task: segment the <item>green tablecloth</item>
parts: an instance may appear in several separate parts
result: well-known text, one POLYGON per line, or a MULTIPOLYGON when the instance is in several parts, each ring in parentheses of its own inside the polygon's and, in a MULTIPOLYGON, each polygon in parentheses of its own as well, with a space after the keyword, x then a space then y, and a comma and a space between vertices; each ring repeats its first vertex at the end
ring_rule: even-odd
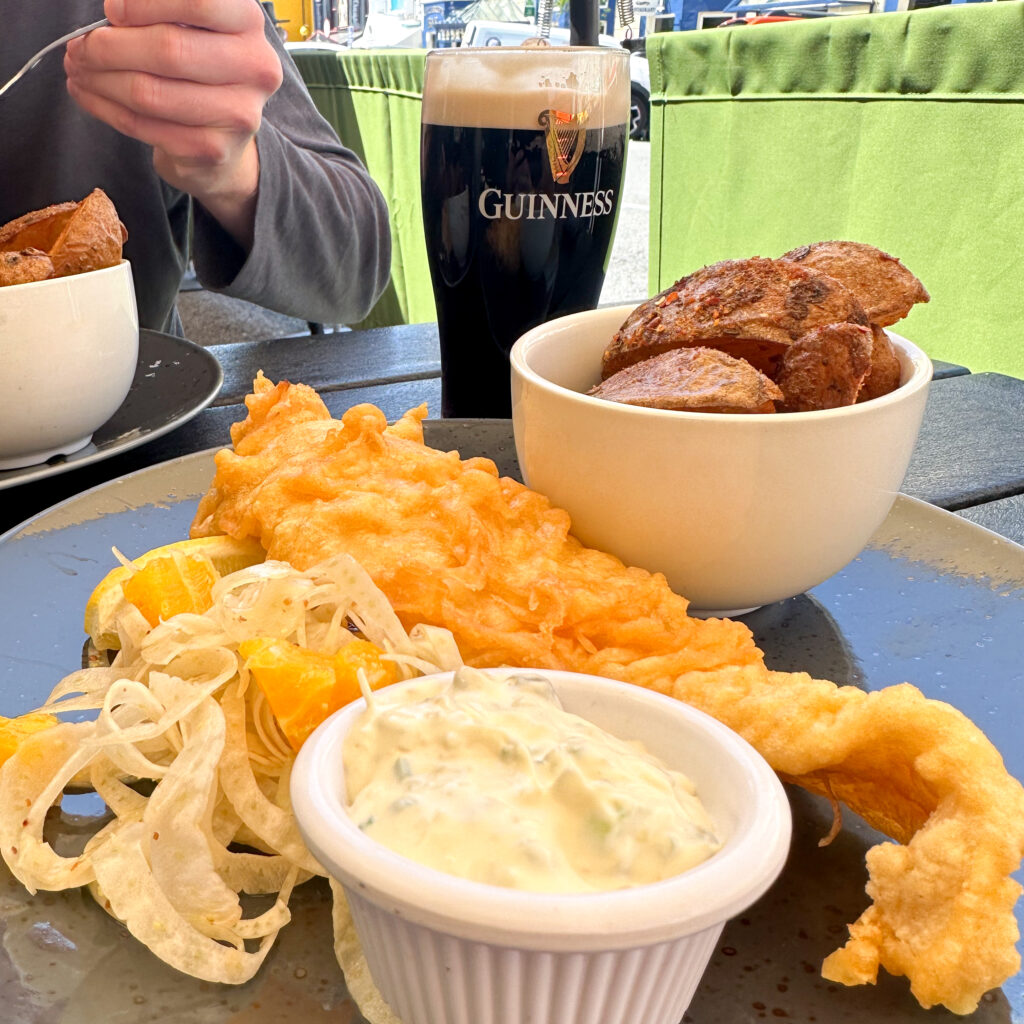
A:
POLYGON ((359 328, 436 319, 426 257, 421 214, 419 149, 421 101, 425 50, 319 50, 296 48, 290 51, 318 109, 337 131, 342 141, 362 159, 388 201, 392 240, 392 277, 388 289, 359 328))
POLYGON ((1021 258, 1024 235, 1024 3, 967 4, 917 11, 656 35, 647 40, 652 86, 651 255, 649 285, 652 293, 707 262, 754 255, 776 256, 796 246, 820 239, 845 238, 869 242, 897 255, 923 280, 933 299, 893 328, 921 344, 933 357, 962 363, 976 371, 992 369, 1024 377, 1024 293, 1021 258))

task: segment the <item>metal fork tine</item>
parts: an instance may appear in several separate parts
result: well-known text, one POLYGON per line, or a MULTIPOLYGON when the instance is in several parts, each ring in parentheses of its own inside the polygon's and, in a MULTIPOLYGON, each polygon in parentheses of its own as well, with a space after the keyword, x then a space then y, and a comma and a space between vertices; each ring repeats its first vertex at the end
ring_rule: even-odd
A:
POLYGON ((59 38, 40 50, 28 60, 25 65, 0 87, 0 97, 30 70, 49 52, 62 46, 72 39, 86 34, 98 28, 109 24, 109 20, 105 18, 70 32, 59 38))

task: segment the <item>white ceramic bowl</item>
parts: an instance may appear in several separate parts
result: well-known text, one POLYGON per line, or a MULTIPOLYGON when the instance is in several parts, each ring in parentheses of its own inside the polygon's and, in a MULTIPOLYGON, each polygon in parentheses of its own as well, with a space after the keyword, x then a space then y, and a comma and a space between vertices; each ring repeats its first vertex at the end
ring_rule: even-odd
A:
POLYGON ((41 463, 56 455, 67 455, 87 445, 93 433, 119 408, 129 391, 136 370, 138 346, 138 318, 130 264, 125 260, 115 266, 87 273, 0 288, 0 365, 5 386, 0 408, 0 471, 41 463))
POLYGON ((907 470, 923 414, 932 367, 927 355, 906 339, 890 334, 902 365, 902 386, 886 396, 849 407, 815 412, 751 415, 685 413, 636 407, 589 397, 584 393, 600 380, 601 353, 634 306, 619 306, 570 315, 539 326, 518 339, 511 352, 512 414, 518 460, 526 483, 570 514, 574 533, 584 544, 612 553, 628 564, 664 573, 671 587, 703 614, 735 614, 798 594, 826 580, 856 556, 888 514, 907 470))
MULTIPOLYGON (((791 832, 790 810, 784 790, 766 762, 741 737, 710 717, 678 701, 633 685, 569 672, 545 671, 566 709, 623 738, 641 740, 651 753, 692 778, 724 844, 712 857, 683 874, 658 883, 607 893, 562 895, 536 894, 471 882, 418 864, 369 839, 348 816, 342 750, 347 731, 366 705, 362 699, 334 714, 305 741, 291 778, 291 798, 301 833, 316 858, 345 888, 353 918, 374 982, 404 1024, 501 1024, 528 1020, 533 1024, 677 1024, 688 1005, 726 921, 753 903, 773 882, 786 860, 791 832)), ((382 700, 406 684, 378 692, 382 700)), ((439 685, 452 675, 433 676, 439 685)))

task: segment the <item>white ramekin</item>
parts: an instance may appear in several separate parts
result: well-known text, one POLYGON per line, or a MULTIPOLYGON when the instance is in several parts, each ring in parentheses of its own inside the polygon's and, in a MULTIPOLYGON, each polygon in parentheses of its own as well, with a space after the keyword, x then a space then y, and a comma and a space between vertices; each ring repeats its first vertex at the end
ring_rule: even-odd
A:
MULTIPOLYGON (((711 717, 679 701, 633 685, 570 672, 545 671, 566 709, 623 738, 642 741, 649 751, 693 780, 723 842, 722 849, 697 867, 663 882, 607 893, 559 895, 530 893, 467 881, 415 863, 368 838, 348 815, 342 752, 346 733, 366 704, 361 699, 329 717, 304 744, 291 775, 291 799, 300 829, 314 857, 343 885, 373 980, 404 1024, 677 1024, 689 1003, 726 921, 758 899, 782 870, 789 847, 791 820, 786 794, 771 768, 745 740, 711 717)), ((385 700, 408 684, 398 684, 376 696, 385 700)), ((524 669, 491 670, 509 675, 524 669)), ((440 685, 450 674, 434 677, 440 685)))

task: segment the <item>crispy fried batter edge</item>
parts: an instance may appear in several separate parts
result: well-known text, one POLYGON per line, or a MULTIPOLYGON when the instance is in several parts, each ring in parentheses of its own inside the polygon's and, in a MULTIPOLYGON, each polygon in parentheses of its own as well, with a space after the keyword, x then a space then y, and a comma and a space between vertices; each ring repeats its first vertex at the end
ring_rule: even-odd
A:
POLYGON ((1006 770, 997 750, 968 718, 948 704, 925 697, 918 689, 906 683, 868 692, 795 673, 769 672, 759 666, 707 674, 690 673, 673 680, 665 691, 712 714, 744 736, 784 779, 825 797, 833 795, 897 842, 874 845, 867 853, 869 907, 850 927, 850 941, 826 958, 821 971, 826 979, 849 985, 875 983, 879 968, 908 978, 914 995, 924 1007, 940 1004, 961 1015, 974 1011, 982 995, 1018 972, 1021 962, 1014 946, 1019 936, 1013 908, 1022 889, 1011 877, 1024 855, 1024 789, 1006 770))

